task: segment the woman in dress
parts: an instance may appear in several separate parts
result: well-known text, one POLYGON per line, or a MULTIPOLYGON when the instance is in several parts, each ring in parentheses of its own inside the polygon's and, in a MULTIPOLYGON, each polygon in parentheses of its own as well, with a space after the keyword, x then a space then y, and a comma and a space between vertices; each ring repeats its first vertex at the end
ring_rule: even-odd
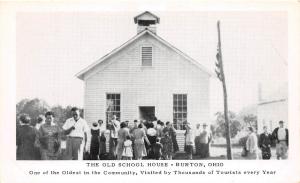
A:
POLYGON ((176 131, 172 124, 168 121, 167 123, 166 121, 166 127, 168 130, 170 138, 171 136, 173 147, 173 153, 176 153, 179 149, 176 137, 176 131))
POLYGON ((157 133, 154 127, 154 125, 152 122, 149 126, 149 128, 147 130, 147 137, 150 143, 149 148, 148 146, 148 150, 147 147, 146 147, 148 155, 149 160, 150 159, 154 159, 153 147, 153 143, 154 144, 156 143, 157 133))
POLYGON ((138 126, 138 128, 133 131, 134 145, 134 151, 135 157, 137 160, 141 160, 144 156, 147 156, 146 148, 145 147, 144 140, 145 140, 147 144, 151 144, 150 143, 147 137, 144 129, 143 128, 143 124, 140 123, 138 126))
POLYGON ((100 129, 99 124, 95 122, 95 123, 92 124, 91 131, 91 137, 90 152, 90 156, 91 160, 98 160, 99 158, 100 141, 100 129))
POLYGON ((61 134, 62 132, 58 125, 54 123, 54 113, 50 111, 49 111, 45 113, 45 123, 40 127, 39 132, 39 140, 41 152, 41 159, 44 160, 57 160, 59 156, 61 151, 60 146, 61 134))
POLYGON ((105 159, 106 151, 106 144, 105 129, 104 131, 100 131, 101 134, 100 139, 99 150, 100 148, 99 152, 100 156, 99 156, 101 160, 105 159))
POLYGON ((17 127, 16 134, 17 155, 17 160, 36 160, 37 158, 35 152, 36 151, 35 146, 35 142, 37 139, 37 132, 35 128, 30 126, 30 118, 28 114, 22 114, 20 117, 20 126, 17 127))
POLYGON ((124 143, 126 139, 126 137, 130 135, 129 132, 129 128, 128 130, 126 122, 122 122, 120 125, 120 130, 118 132, 118 141, 116 149, 117 155, 117 159, 120 160, 122 159, 122 156, 124 148, 124 143))
POLYGON ((162 155, 163 159, 168 160, 172 160, 173 152, 173 145, 171 137, 170 137, 168 129, 164 129, 163 132, 164 134, 160 141, 163 147, 162 150, 162 155))
POLYGON ((258 159, 258 142, 256 134, 254 133, 254 129, 251 127, 249 127, 248 130, 249 130, 249 134, 248 138, 246 142, 246 149, 248 153, 247 157, 249 157, 246 159, 258 159))
POLYGON ((271 158, 271 150, 272 136, 267 130, 267 126, 265 126, 263 127, 264 133, 261 134, 259 140, 259 146, 262 152, 262 159, 266 159, 267 160, 271 158))

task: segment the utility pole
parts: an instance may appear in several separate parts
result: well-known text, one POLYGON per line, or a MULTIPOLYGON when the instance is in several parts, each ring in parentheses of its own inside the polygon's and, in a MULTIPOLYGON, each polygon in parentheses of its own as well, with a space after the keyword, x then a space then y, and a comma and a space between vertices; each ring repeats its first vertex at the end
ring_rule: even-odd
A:
POLYGON ((217 22, 218 38, 218 45, 216 59, 217 57, 217 62, 215 63, 217 68, 215 70, 217 76, 222 83, 223 88, 224 106, 224 110, 225 126, 226 134, 227 152, 227 158, 228 160, 232 160, 231 144, 230 135, 230 129, 228 117, 228 111, 227 96, 227 92, 225 78, 224 70, 223 65, 222 57, 221 42, 220 25, 220 21, 217 22))

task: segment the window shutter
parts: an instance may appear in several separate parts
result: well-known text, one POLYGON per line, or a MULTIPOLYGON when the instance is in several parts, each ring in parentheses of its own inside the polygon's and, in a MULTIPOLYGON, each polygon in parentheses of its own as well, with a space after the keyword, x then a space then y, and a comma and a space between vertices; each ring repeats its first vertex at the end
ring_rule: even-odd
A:
POLYGON ((152 66, 152 47, 142 47, 142 56, 141 54, 142 62, 142 66, 152 66))

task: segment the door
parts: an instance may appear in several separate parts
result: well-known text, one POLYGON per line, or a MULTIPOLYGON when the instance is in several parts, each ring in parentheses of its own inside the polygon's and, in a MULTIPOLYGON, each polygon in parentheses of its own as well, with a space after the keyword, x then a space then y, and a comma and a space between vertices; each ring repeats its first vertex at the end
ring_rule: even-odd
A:
POLYGON ((141 120, 154 121, 155 113, 155 107, 153 106, 140 106, 139 109, 139 115, 141 120))

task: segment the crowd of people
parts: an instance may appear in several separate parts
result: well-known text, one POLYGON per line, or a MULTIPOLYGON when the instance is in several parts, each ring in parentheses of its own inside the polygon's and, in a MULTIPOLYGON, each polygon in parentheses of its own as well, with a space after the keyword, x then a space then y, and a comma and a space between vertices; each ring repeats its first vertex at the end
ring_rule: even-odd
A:
POLYGON ((54 113, 50 111, 46 112, 44 116, 39 116, 37 124, 33 127, 30 122, 32 122, 28 114, 22 114, 20 117, 20 123, 17 127, 16 134, 17 160, 57 160, 61 159, 68 160, 78 160, 83 158, 83 152, 87 151, 87 134, 89 133, 89 129, 88 125, 86 121, 80 117, 80 113, 78 108, 74 107, 72 110, 72 118, 67 119, 63 126, 61 127, 56 123, 54 121, 54 113))
POLYGON ((144 120, 140 121, 139 120, 119 122, 116 116, 114 115, 107 125, 107 129, 109 132, 109 153, 106 155, 106 150, 101 151, 101 143, 103 150, 105 144, 104 135, 105 131, 99 133, 99 129, 101 125, 100 123, 92 123, 95 128, 92 132, 92 139, 97 139, 97 136, 101 136, 103 140, 99 139, 98 141, 91 141, 91 149, 100 149, 100 151, 91 151, 90 153, 93 160, 101 159, 105 159, 105 156, 110 156, 109 159, 128 160, 137 159, 135 160, 148 159, 162 159, 171 160, 174 155, 179 149, 178 144, 176 138, 176 131, 170 122, 163 123, 162 121, 158 120, 148 121, 144 120))
MULTIPOLYGON (((20 123, 17 127, 16 135, 17 155, 17 160, 75 160, 88 159, 93 160, 104 159, 124 159, 129 160, 134 159, 138 160, 145 159, 160 159, 171 160, 175 154, 179 149, 176 137, 176 131, 171 122, 165 123, 155 118, 154 120, 139 120, 119 122, 114 114, 105 127, 102 120, 92 123, 90 128, 85 120, 80 117, 80 113, 78 108, 74 107, 72 110, 72 117, 66 120, 61 128, 54 121, 54 113, 50 111, 46 112, 45 115, 38 118, 38 123, 33 127, 30 122, 31 120, 28 114, 22 114, 19 119, 20 123), (106 148, 106 143, 107 139, 109 146, 108 154, 106 148)), ((189 123, 185 125, 186 130, 185 137, 185 149, 189 158, 192 159, 193 149, 195 144, 194 139, 194 134, 189 123)))
POLYGON ((248 128, 249 133, 245 146, 243 150, 242 155, 248 159, 259 159, 259 148, 261 151, 261 155, 262 159, 267 160, 271 159, 272 156, 271 149, 272 144, 275 143, 276 145, 276 157, 278 160, 281 159, 287 159, 287 153, 288 149, 289 141, 288 129, 284 127, 284 123, 283 121, 279 121, 279 127, 275 128, 273 132, 269 134, 267 126, 263 127, 264 132, 259 135, 259 138, 252 127, 248 128))
MULTIPOLYGON (((38 122, 34 127, 30 125, 31 118, 26 114, 20 115, 20 125, 17 126, 16 136, 17 154, 17 160, 80 160, 84 159, 93 160, 130 160, 134 159, 139 160, 145 159, 168 160, 172 160, 174 156, 179 150, 176 135, 176 131, 171 122, 163 122, 155 118, 152 120, 139 120, 119 122, 114 114, 107 124, 100 120, 91 124, 91 129, 85 120, 80 117, 80 110, 75 107, 71 109, 72 113, 72 117, 66 120, 62 127, 58 126, 54 121, 54 113, 50 111, 46 112, 45 115, 38 118, 38 122), (109 144, 107 152, 106 146, 107 142, 109 144)), ((279 127, 274 130, 272 134, 268 133, 267 127, 264 127, 264 132, 258 137, 253 128, 248 128, 249 133, 242 154, 248 159, 258 159, 260 147, 263 159, 270 159, 272 155, 271 150, 272 141, 276 143, 276 153, 277 159, 286 159, 288 148, 288 131, 284 126, 284 121, 279 121, 279 127)), ((210 143, 212 139, 212 135, 207 127, 208 125, 204 123, 202 127, 198 123, 195 130, 193 130, 190 123, 184 123, 184 150, 187 159, 193 159, 193 154, 201 158, 208 158, 210 155, 210 143)))

